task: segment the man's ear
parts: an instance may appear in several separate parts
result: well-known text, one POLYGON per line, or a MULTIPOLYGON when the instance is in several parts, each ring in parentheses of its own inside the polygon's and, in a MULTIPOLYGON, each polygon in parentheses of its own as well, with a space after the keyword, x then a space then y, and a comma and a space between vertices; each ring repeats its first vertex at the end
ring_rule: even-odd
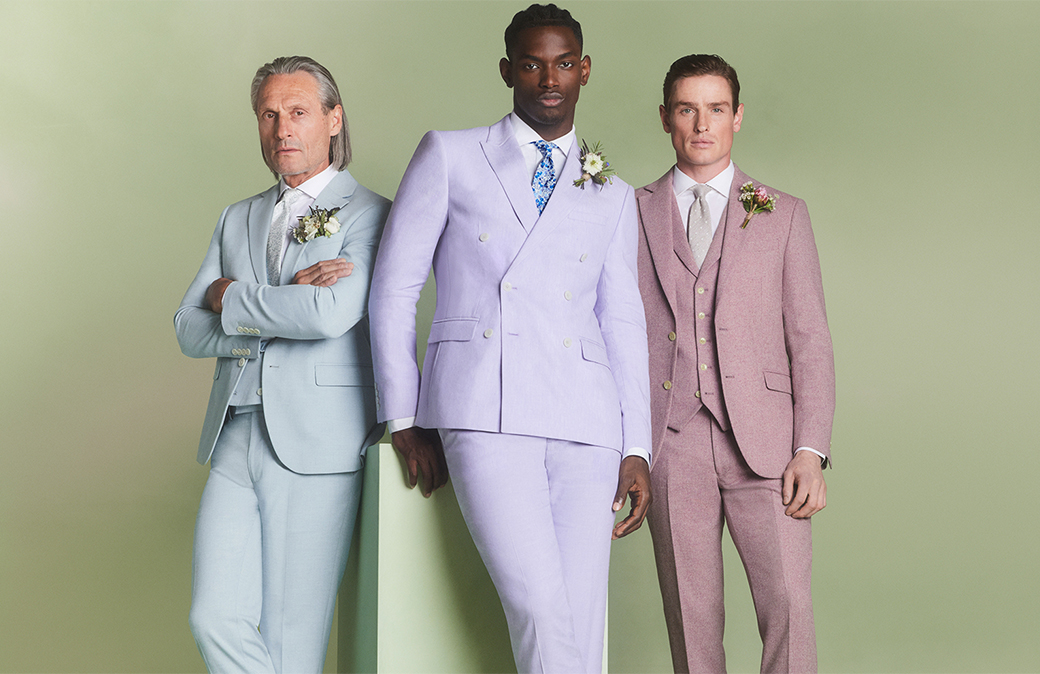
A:
POLYGON ((666 133, 671 133, 671 127, 667 109, 665 105, 659 105, 659 112, 663 128, 666 133))
POLYGON ((581 78, 580 82, 581 86, 586 85, 591 72, 591 58, 587 55, 583 57, 580 65, 581 69, 581 78))
POLYGON ((503 80, 508 88, 513 88, 511 64, 508 58, 503 57, 500 61, 500 73, 503 80))

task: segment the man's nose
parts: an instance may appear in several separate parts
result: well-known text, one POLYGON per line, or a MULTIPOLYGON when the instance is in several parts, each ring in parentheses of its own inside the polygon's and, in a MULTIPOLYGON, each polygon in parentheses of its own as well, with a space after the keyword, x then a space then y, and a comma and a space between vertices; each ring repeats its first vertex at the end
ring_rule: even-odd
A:
POLYGON ((550 67, 542 70, 540 85, 544 88, 550 89, 558 86, 558 74, 555 69, 550 67))
POLYGON ((291 128, 288 117, 280 115, 277 120, 275 126, 275 133, 277 138, 282 139, 290 137, 292 134, 291 128))

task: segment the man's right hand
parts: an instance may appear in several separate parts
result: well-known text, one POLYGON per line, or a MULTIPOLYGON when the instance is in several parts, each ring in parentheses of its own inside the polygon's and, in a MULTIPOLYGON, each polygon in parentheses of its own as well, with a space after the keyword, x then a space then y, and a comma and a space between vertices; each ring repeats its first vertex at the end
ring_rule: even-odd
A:
POLYGON ((405 462, 408 470, 410 487, 414 488, 418 482, 420 472, 423 477, 423 495, 428 498, 434 490, 443 486, 449 477, 440 436, 435 429, 426 429, 413 426, 390 434, 392 443, 405 462))
POLYGON ((291 283, 301 285, 310 285, 318 287, 328 287, 334 284, 340 279, 351 275, 355 264, 340 258, 320 261, 311 266, 296 273, 291 283))

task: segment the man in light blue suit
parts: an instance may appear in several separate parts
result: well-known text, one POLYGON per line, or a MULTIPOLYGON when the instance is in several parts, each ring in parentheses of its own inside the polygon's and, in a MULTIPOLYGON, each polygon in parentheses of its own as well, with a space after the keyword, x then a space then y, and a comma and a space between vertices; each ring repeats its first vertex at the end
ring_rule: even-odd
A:
POLYGON ((377 245, 390 202, 358 184, 346 169, 350 156, 349 135, 338 88, 328 70, 307 57, 283 57, 258 69, 250 92, 265 161, 280 182, 265 192, 229 206, 222 214, 203 262, 174 319, 181 350, 190 357, 217 357, 217 366, 198 453, 200 464, 212 460, 196 523, 190 625, 208 669, 214 672, 322 672, 337 591, 343 573, 359 503, 364 450, 383 434, 376 417, 367 314, 368 288, 377 245))
POLYGON ((503 604, 519 672, 601 672, 610 541, 639 527, 649 503, 650 422, 645 318, 637 284, 637 225, 633 189, 621 181, 576 183, 585 173, 573 125, 575 104, 592 68, 590 58, 582 56, 581 25, 556 5, 533 5, 515 16, 506 33, 506 55, 499 73, 513 93, 513 112, 491 127, 426 134, 404 175, 379 249, 370 302, 380 420, 390 420, 393 442, 406 461, 413 485, 422 473, 426 495, 443 483, 449 470, 462 513, 503 604), (421 380, 416 360, 415 305, 432 264, 438 298, 421 380), (631 495, 633 512, 615 527, 614 516, 631 495))

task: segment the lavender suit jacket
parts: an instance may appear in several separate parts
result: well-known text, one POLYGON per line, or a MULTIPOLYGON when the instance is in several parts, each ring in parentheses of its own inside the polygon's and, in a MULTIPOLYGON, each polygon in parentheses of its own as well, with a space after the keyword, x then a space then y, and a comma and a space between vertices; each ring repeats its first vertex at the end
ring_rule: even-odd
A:
POLYGON ((644 312, 637 281, 637 225, 633 189, 618 179, 607 185, 572 186, 581 173, 577 142, 571 152, 543 214, 538 215, 529 178, 508 117, 490 127, 425 134, 403 178, 380 245, 371 289, 370 310, 379 420, 415 417, 417 426, 488 431, 562 439, 625 450, 633 447, 650 448, 649 384, 644 312), (438 298, 421 378, 416 359, 416 302, 432 265, 438 298))
MULTIPOLYGON (((835 403, 835 378, 832 346, 826 317, 819 261, 807 208, 802 200, 766 187, 770 194, 779 194, 775 211, 756 214, 746 228, 740 229, 746 214, 738 198, 740 186, 751 179, 737 168, 731 188, 716 291, 714 329, 724 400, 737 444, 751 469, 762 477, 779 478, 798 447, 808 446, 830 457, 831 430, 835 403)), ((668 423, 672 397, 684 392, 664 390, 659 382, 674 378, 677 343, 666 338, 671 331, 692 329, 693 317, 676 316, 680 275, 697 272, 676 205, 670 169, 661 179, 636 191, 640 223, 639 273, 648 326, 652 390, 652 412, 655 447, 659 447, 668 423)))

